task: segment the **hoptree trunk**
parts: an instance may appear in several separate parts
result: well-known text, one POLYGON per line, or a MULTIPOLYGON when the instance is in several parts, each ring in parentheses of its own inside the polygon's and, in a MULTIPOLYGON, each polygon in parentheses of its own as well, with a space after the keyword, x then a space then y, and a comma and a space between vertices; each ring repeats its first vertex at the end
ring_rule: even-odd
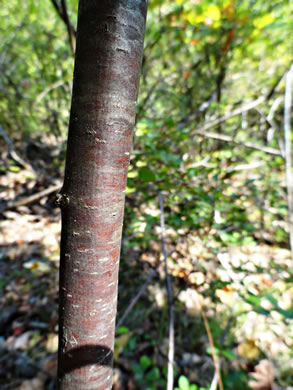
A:
POLYGON ((59 345, 58 360, 58 389, 93 389, 97 390, 112 389, 112 364, 117 296, 118 273, 127 173, 135 118, 147 6, 147 0, 79 0, 76 55, 64 185, 58 198, 62 213, 61 256, 60 263, 59 345))

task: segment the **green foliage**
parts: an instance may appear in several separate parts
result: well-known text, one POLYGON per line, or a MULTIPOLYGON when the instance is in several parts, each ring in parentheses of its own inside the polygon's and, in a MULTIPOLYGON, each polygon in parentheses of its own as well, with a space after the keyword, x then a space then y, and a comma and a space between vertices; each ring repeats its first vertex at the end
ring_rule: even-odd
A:
POLYGON ((139 361, 139 363, 132 364, 132 368, 136 381, 138 385, 142 386, 143 389, 153 390, 158 389, 159 386, 166 386, 166 381, 164 377, 160 371, 158 367, 154 367, 152 361, 146 356, 142 356, 139 361))
POLYGON ((190 384, 188 378, 187 378, 183 375, 181 375, 178 380, 178 386, 180 387, 176 387, 175 390, 207 390, 202 387, 198 387, 198 386, 194 384, 190 384))
MULTIPOLYGON (((50 1, 46 2, 42 6, 34 0, 23 2, 19 0, 8 1, 4 0, 1 7, 0 14, 2 22, 0 27, 1 39, 0 47, 1 55, 0 63, 1 73, 0 104, 0 124, 10 133, 28 134, 34 132, 50 132, 56 135, 64 134, 67 129, 73 66, 73 58, 67 40, 67 34, 65 26, 63 26, 50 1)), ((68 2, 71 9, 76 11, 77 1, 73 0, 68 2)))

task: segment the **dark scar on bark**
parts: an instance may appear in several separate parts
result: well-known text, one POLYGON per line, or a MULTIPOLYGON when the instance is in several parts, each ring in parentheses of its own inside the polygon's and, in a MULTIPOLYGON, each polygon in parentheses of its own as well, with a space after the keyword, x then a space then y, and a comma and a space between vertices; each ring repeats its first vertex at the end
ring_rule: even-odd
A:
POLYGON ((113 351, 107 347, 103 345, 85 345, 80 347, 74 348, 64 354, 61 358, 62 361, 61 366, 63 369, 61 373, 61 377, 77 369, 90 365, 107 366, 112 368, 113 356, 113 351))

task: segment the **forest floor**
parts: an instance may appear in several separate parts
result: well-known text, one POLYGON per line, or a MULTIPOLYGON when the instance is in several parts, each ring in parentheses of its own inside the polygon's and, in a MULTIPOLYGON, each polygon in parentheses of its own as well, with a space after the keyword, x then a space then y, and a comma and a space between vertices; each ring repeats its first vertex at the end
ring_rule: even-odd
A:
MULTIPOLYGON (((175 366, 176 380, 183 375, 192 383, 210 390, 215 384, 215 364, 209 332, 212 338, 221 367, 226 389, 292 389, 293 369, 292 354, 293 340, 292 311, 293 286, 289 276, 292 263, 290 251, 262 240, 242 246, 232 245, 220 247, 218 242, 207 242, 194 231, 177 231, 167 227, 166 234, 169 272, 172 276, 175 318, 175 366)), ((2 212, 0 222, 0 295, 0 389, 55 389, 58 322, 58 275, 60 224, 60 212, 55 203, 56 189, 61 186, 62 179, 52 163, 56 157, 58 146, 51 143, 34 143, 31 147, 25 168, 2 153, 0 180, 0 192, 2 212), (33 201, 29 197, 52 187, 52 192, 33 201), (28 204, 15 204, 20 200, 27 200, 28 204)), ((118 322, 122 317, 130 302, 147 282, 139 300, 123 321, 117 332, 114 356, 115 367, 114 380, 114 389, 160 389, 165 387, 168 340, 168 311, 160 233, 160 227, 156 225, 157 241, 153 239, 147 247, 122 245, 118 309, 118 322)), ((147 205, 141 205, 137 211, 157 215, 161 212, 155 202, 147 205)), ((181 390, 197 388, 184 386, 181 390)), ((127 235, 123 240, 124 245, 127 240, 127 235)))

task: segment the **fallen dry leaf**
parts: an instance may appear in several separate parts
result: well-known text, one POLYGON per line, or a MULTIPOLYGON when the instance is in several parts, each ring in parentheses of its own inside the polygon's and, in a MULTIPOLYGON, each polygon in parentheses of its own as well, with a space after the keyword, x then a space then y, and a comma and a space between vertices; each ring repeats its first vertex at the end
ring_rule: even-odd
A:
POLYGON ((250 387, 254 390, 277 390, 277 386, 274 383, 274 367, 272 363, 268 360, 261 360, 257 366, 255 368, 255 372, 250 375, 254 378, 254 380, 250 380, 248 383, 250 387))
POLYGON ((58 335, 56 334, 49 334, 45 346, 47 351, 51 353, 53 353, 57 352, 58 348, 58 335))
POLYGON ((31 380, 25 380, 18 389, 19 390, 44 390, 44 382, 42 379, 38 378, 35 378, 31 380))
POLYGON ((253 340, 246 340, 246 341, 238 345, 238 354, 243 358, 251 360, 256 358, 259 356, 260 352, 258 348, 255 344, 255 341, 253 340))

